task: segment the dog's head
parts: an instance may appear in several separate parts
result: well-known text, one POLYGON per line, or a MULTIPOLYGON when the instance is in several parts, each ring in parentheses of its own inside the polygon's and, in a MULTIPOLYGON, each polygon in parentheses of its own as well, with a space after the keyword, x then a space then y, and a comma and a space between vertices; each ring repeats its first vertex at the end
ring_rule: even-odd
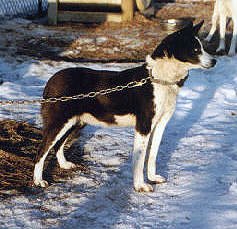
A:
POLYGON ((192 22, 184 28, 167 36, 155 50, 152 55, 152 59, 162 58, 166 57, 167 58, 174 58, 182 62, 190 63, 193 66, 190 68, 200 67, 208 69, 216 65, 216 60, 212 56, 205 52, 202 45, 200 41, 197 37, 197 35, 204 21, 194 26, 192 22))

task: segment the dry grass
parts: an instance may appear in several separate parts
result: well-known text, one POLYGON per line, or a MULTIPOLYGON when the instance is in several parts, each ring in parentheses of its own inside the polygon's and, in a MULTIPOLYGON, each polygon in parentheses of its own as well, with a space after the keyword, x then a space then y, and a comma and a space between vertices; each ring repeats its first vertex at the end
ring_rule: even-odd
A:
MULTIPOLYGON (((37 150, 42 138, 42 134, 41 130, 32 125, 25 122, 20 122, 9 120, 5 120, 0 122, 0 197, 6 197, 13 194, 20 193, 31 193, 33 184, 32 180, 34 164, 34 160, 36 156, 37 150)), ((60 169, 57 165, 53 152, 52 151, 45 165, 45 171, 44 173, 45 179, 49 180, 50 182, 73 176, 73 172, 60 169)), ((81 156, 81 150, 77 147, 73 147, 68 150, 68 159, 72 161, 78 165, 74 172, 80 169, 86 172, 86 167, 82 163, 80 156, 81 156)))

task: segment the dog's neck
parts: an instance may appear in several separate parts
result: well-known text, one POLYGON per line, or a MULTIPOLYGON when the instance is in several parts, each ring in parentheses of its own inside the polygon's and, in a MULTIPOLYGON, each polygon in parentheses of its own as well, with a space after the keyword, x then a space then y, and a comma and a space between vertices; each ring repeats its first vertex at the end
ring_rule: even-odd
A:
POLYGON ((150 72, 149 75, 151 79, 151 81, 157 84, 163 85, 166 86, 174 86, 183 87, 185 82, 188 78, 188 74, 183 78, 178 81, 172 82, 168 82, 170 81, 163 80, 156 78, 154 78, 151 74, 150 72))
POLYGON ((172 58, 153 59, 149 56, 146 57, 147 68, 151 75, 153 79, 153 82, 158 83, 165 85, 177 85, 178 87, 182 87, 185 81, 188 77, 188 73, 189 67, 187 64, 172 58))

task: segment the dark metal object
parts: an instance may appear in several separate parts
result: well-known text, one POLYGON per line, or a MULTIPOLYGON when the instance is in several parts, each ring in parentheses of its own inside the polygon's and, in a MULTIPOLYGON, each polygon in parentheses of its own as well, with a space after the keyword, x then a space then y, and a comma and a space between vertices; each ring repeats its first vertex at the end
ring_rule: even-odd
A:
POLYGON ((165 19, 160 21, 160 25, 163 30, 166 31, 172 32, 180 29, 184 27, 190 23, 192 21, 194 21, 194 18, 186 17, 186 18, 170 19, 165 19))

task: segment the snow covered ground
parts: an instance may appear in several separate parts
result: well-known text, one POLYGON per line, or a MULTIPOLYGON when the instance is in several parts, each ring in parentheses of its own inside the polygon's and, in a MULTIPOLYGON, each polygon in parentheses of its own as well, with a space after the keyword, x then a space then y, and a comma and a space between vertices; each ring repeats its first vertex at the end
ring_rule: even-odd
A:
MULTIPOLYGON (((82 229, 87 228, 100 229, 104 228, 121 229, 230 229, 237 228, 237 92, 237 56, 235 57, 219 57, 215 68, 208 70, 194 70, 190 72, 190 77, 181 91, 177 104, 176 112, 167 126, 159 152, 157 172, 166 177, 168 183, 156 185, 154 193, 136 193, 132 187, 131 158, 133 142, 133 128, 120 128, 106 129, 89 126, 83 130, 82 139, 78 144, 84 148, 85 154, 84 159, 87 163, 91 172, 87 174, 78 174, 72 179, 66 179, 47 188, 30 195, 19 195, 5 200, 0 203, 0 229, 14 229, 21 228, 27 229, 50 228, 82 229)), ((51 75, 60 69, 73 66, 85 66, 97 69, 106 69, 121 70, 138 64, 121 64, 113 63, 107 64, 89 63, 80 64, 65 62, 43 61, 28 59, 22 62, 4 57, 0 57, 0 75, 3 83, 0 87, 0 99, 35 99, 41 96, 44 85, 51 75)), ((0 111, 0 119, 11 118, 28 121, 40 125, 39 106, 17 106, 13 108, 9 106, 3 106, 0 111)))

